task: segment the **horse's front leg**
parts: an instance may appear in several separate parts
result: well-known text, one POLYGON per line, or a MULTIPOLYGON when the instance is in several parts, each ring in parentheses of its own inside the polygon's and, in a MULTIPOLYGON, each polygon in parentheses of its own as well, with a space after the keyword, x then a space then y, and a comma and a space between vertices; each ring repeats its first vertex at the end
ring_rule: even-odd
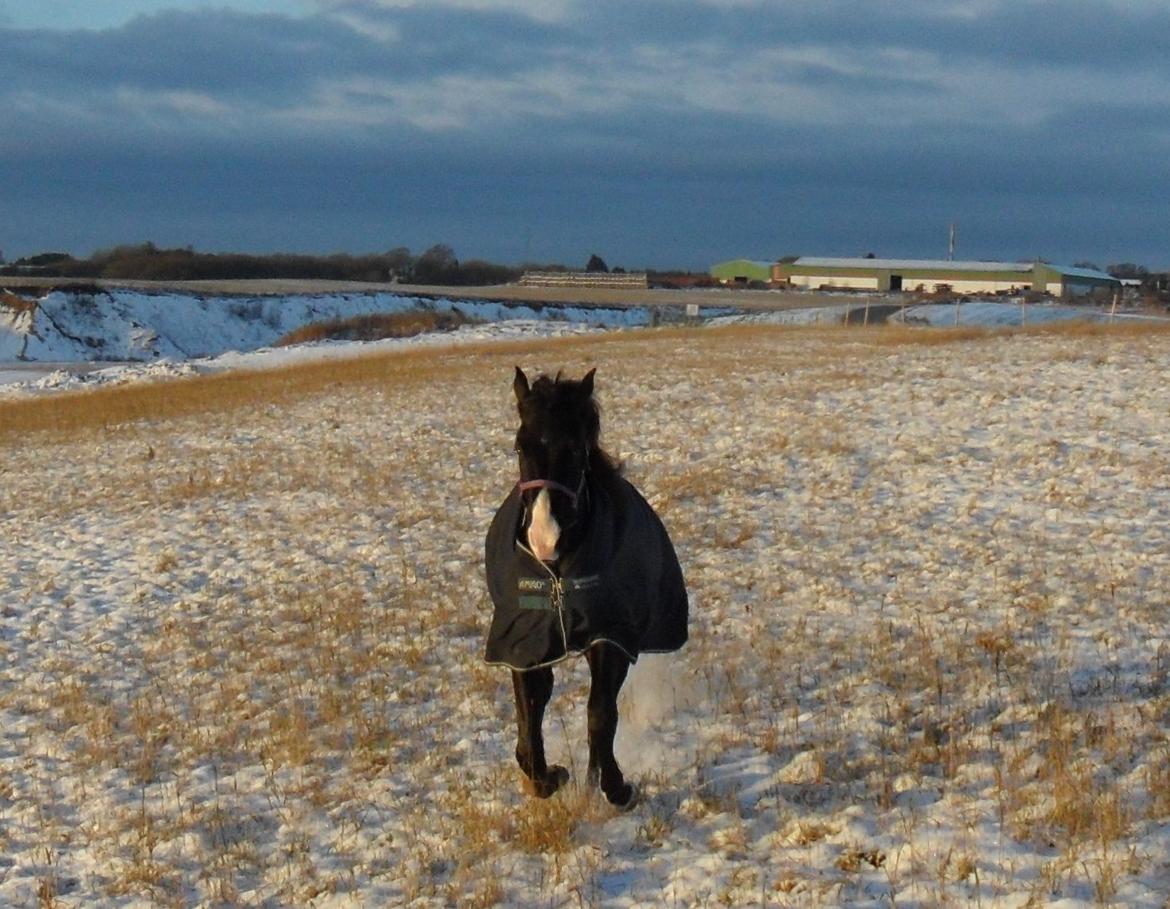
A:
POLYGON ((591 687, 588 705, 589 759, 588 775, 592 785, 599 785, 610 803, 621 808, 631 807, 635 798, 634 788, 626 783, 614 755, 613 748, 618 722, 617 700, 620 689, 626 677, 630 663, 624 653, 612 645, 598 643, 589 649, 587 656, 591 672, 591 687))
POLYGON ((530 794, 542 798, 547 798, 557 791, 569 778, 568 770, 558 765, 550 767, 546 763, 542 730, 544 711, 551 697, 554 682, 553 671, 548 667, 523 671, 512 671, 517 716, 518 732, 516 759, 524 775, 524 788, 530 794))

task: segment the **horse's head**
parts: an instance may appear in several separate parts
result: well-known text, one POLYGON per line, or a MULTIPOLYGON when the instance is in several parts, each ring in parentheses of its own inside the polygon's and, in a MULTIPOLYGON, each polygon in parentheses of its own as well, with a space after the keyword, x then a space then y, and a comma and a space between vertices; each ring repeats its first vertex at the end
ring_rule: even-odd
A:
POLYGON ((541 376, 530 384, 523 371, 517 366, 513 385, 520 418, 515 447, 519 460, 520 480, 518 487, 524 502, 524 516, 521 535, 534 555, 546 562, 553 562, 580 537, 587 508, 588 486, 587 481, 592 453, 597 449, 600 423, 599 410, 593 398, 593 369, 579 381, 541 376))

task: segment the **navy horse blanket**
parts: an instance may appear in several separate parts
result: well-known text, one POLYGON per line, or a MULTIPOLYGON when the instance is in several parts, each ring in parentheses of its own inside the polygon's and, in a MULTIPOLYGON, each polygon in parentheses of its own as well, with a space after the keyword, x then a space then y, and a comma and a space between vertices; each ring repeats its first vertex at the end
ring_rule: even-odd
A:
POLYGON ((487 583, 494 610, 485 651, 486 663, 524 670, 552 665, 603 640, 617 646, 634 662, 640 653, 674 652, 687 641, 688 599, 682 572, 670 538, 660 519, 633 485, 619 476, 609 489, 593 483, 589 491, 593 505, 585 539, 575 551, 560 558, 556 571, 533 556, 518 538, 523 514, 521 495, 515 488, 497 511, 485 541, 487 583))

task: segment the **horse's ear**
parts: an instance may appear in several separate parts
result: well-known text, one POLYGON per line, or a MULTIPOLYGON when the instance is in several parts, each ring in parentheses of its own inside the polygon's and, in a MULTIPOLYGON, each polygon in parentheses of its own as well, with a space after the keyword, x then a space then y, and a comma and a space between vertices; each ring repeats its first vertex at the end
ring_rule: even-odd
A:
POLYGON ((597 368, 593 368, 585 375, 581 381, 581 389, 583 397, 587 399, 593 396, 594 384, 594 376, 597 368))
POLYGON ((518 402, 522 402, 529 392, 530 388, 528 380, 525 374, 518 365, 516 366, 513 387, 514 392, 518 402))

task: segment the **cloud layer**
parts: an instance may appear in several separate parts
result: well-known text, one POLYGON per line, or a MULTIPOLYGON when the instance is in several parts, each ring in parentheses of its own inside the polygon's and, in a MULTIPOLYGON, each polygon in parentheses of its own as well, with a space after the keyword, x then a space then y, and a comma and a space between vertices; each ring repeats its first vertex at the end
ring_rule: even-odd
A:
POLYGON ((959 221, 962 252, 968 256, 1130 259, 1170 265, 1170 234, 1157 199, 1170 174, 1170 10, 1155 3, 831 2, 820 4, 682 0, 559 2, 476 0, 430 3, 331 0, 302 16, 224 10, 162 11, 105 30, 0 29, 0 149, 13 177, 0 191, 9 222, 0 238, 8 255, 52 246, 89 247, 145 238, 216 248, 370 249, 448 241, 462 254, 507 259, 577 259, 595 249, 634 264, 701 266, 724 255, 778 256, 789 252, 939 255, 949 221, 959 221))

